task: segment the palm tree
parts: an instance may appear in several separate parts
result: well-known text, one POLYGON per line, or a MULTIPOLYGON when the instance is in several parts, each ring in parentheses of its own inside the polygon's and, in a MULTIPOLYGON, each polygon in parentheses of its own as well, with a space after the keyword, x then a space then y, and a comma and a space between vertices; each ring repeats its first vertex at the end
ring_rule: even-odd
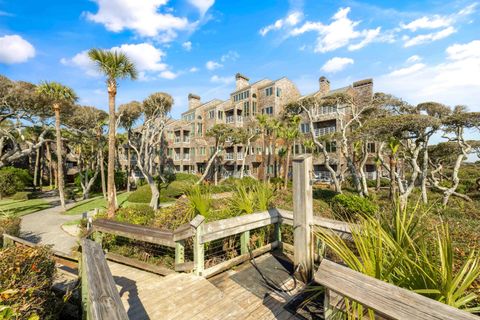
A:
POLYGON ((98 69, 107 76, 107 90, 109 97, 109 125, 108 148, 107 188, 108 200, 108 216, 113 217, 116 209, 114 172, 115 170, 115 155, 116 147, 115 143, 116 121, 115 99, 117 92, 117 80, 122 79, 129 78, 133 80, 137 79, 137 71, 135 66, 128 56, 121 52, 96 49, 91 49, 88 53, 89 58, 96 64, 98 69))
POLYGON ((256 117, 262 138, 263 147, 262 148, 262 157, 263 173, 262 177, 263 181, 267 181, 267 170, 266 147, 266 139, 268 131, 268 116, 264 114, 260 114, 256 116, 256 117))
POLYGON ((51 101, 55 116, 56 142, 57 164, 58 187, 61 206, 65 209, 64 177, 62 155, 62 141, 60 127, 60 111, 61 107, 70 104, 72 104, 78 99, 73 89, 56 82, 44 82, 37 87, 38 93, 46 97, 50 101, 51 101))
POLYGON ((288 120, 288 121, 285 125, 280 127, 279 132, 279 136, 284 140, 286 151, 286 157, 284 173, 284 189, 287 189, 288 181, 289 164, 291 153, 292 146, 295 140, 300 136, 300 132, 298 127, 301 119, 299 116, 295 116, 288 120))

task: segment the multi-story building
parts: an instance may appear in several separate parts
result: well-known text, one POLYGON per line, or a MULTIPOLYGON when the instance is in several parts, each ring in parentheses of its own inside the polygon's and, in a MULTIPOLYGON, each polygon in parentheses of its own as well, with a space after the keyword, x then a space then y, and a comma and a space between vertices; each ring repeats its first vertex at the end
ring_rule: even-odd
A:
MULTIPOLYGON (((241 74, 237 73, 235 90, 230 94, 230 98, 226 100, 215 99, 207 102, 202 102, 200 96, 193 94, 188 95, 188 110, 182 113, 181 119, 172 121, 167 125, 166 132, 167 155, 169 163, 173 164, 176 171, 198 173, 203 173, 211 156, 215 151, 213 137, 207 137, 206 132, 216 124, 220 123, 251 130, 255 125, 257 114, 263 114, 273 117, 279 117, 288 103, 303 98, 294 83, 285 77, 277 80, 264 79, 250 84, 248 78, 241 74)), ((222 151, 221 173, 223 177, 239 174, 243 159, 246 155, 245 164, 246 173, 256 177, 262 177, 264 168, 262 164, 264 147, 267 155, 272 152, 260 137, 251 143, 249 151, 245 150, 243 145, 230 145, 222 151)), ((323 106, 315 108, 312 112, 314 119, 314 135, 319 136, 337 131, 341 119, 347 119, 349 115, 348 107, 323 106)), ((336 92, 344 92, 367 102, 371 100, 372 96, 373 82, 369 79, 355 82, 350 86, 330 91, 330 82, 323 76, 319 80, 319 89, 310 95, 322 97, 336 92)), ((328 144, 328 150, 335 162, 335 170, 341 170, 344 162, 335 143, 328 144)), ((314 171, 318 177, 328 179, 329 174, 324 165, 323 157, 319 156, 314 159, 314 171)), ((300 154, 307 151, 299 140, 294 146, 294 154, 300 154)), ((304 119, 300 126, 301 133, 309 134, 309 123, 304 119)), ((367 165, 366 171, 371 173, 375 166, 367 165)), ((270 174, 277 168, 267 167, 270 174)))

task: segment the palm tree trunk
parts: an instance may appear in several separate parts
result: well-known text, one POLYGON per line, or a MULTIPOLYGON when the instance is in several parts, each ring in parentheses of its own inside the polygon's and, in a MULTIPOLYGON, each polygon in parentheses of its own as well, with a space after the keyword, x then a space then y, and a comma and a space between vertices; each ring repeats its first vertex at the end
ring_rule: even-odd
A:
POLYGON ((115 111, 115 94, 117 93, 109 88, 109 121, 108 144, 108 157, 107 180, 107 188, 108 210, 108 217, 110 218, 114 217, 115 213, 115 183, 114 179, 115 169, 115 158, 116 154, 115 135, 116 130, 115 111))
POLYGON ((128 147, 127 154, 127 188, 127 192, 130 192, 131 185, 130 181, 131 177, 131 149, 132 148, 128 147))
POLYGON ((36 151, 34 169, 34 173, 33 182, 34 190, 36 190, 38 185, 38 176, 40 157, 40 149, 37 149, 36 151))
POLYGON ((39 150, 40 150, 40 156, 41 154, 40 160, 40 162, 39 167, 40 165, 39 174, 39 191, 42 192, 43 190, 43 185, 44 167, 44 148, 42 145, 39 150))
POLYGON ((289 164, 291 152, 291 146, 289 145, 287 145, 287 151, 285 164, 284 171, 284 189, 286 190, 288 186, 288 182, 289 164))
POLYGON ((62 156, 62 143, 60 127, 60 117, 59 106, 54 104, 55 118, 56 138, 57 166, 58 188, 59 192, 60 202, 63 209, 65 209, 65 202, 64 179, 63 163, 62 156))
POLYGON ((396 191, 396 178, 395 174, 396 170, 396 161, 394 155, 391 155, 390 158, 390 192, 389 196, 391 200, 394 200, 395 199, 396 191))
POLYGON ((103 151, 102 146, 99 150, 100 165, 101 183, 102 191, 104 199, 108 198, 107 197, 106 188, 105 174, 104 161, 103 151))
POLYGON ((50 148, 50 144, 48 141, 46 144, 47 159, 48 161, 49 178, 49 182, 50 190, 52 190, 54 184, 53 179, 52 159, 50 148))

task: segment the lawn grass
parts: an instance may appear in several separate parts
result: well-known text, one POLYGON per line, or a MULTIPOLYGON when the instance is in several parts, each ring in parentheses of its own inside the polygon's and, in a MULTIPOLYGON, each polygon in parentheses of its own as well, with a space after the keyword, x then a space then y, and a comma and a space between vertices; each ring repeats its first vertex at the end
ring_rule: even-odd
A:
POLYGON ((16 200, 9 199, 0 200, 0 210, 10 212, 18 216, 21 216, 49 208, 51 207, 50 203, 43 199, 16 200))
MULTIPOLYGON (((67 210, 65 213, 69 215, 76 215, 84 213, 92 210, 96 208, 102 209, 106 209, 107 205, 107 200, 104 199, 102 195, 97 197, 92 198, 85 200, 79 201, 75 206, 67 210)), ((118 193, 117 198, 120 206, 125 206, 129 193, 128 192, 118 193)))

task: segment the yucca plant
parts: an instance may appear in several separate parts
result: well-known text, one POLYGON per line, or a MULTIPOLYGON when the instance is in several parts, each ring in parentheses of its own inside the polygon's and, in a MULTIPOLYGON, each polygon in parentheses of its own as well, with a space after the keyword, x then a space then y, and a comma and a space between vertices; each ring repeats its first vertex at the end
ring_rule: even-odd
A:
POLYGON ((273 191, 270 184, 269 183, 265 183, 257 182, 252 188, 255 198, 256 208, 260 211, 265 211, 271 208, 271 202, 273 198, 273 191))
POLYGON ((191 221, 196 215, 202 215, 208 219, 209 214, 212 210, 213 200, 209 191, 208 188, 203 188, 199 185, 195 185, 187 194, 188 204, 189 208, 188 213, 185 218, 185 222, 191 221))
POLYGON ((241 183, 237 183, 234 195, 233 196, 230 201, 230 210, 238 215, 250 214, 254 212, 255 208, 255 194, 245 184, 241 183))
MULTIPOLYGON (((337 257, 352 269, 362 273, 387 282, 416 292, 452 306, 472 312, 479 312, 479 307, 469 305, 478 297, 473 292, 469 292, 473 282, 480 276, 480 261, 473 251, 458 271, 454 269, 454 262, 453 247, 447 225, 443 225, 437 233, 437 239, 432 245, 426 236, 428 230, 423 223, 424 213, 418 211, 418 205, 410 212, 397 206, 393 214, 393 220, 389 221, 387 216, 382 215, 377 219, 369 217, 360 217, 358 223, 351 226, 353 246, 336 234, 321 228, 316 231, 317 237, 323 241, 337 257)), ((371 311, 365 311, 360 305, 348 301, 345 306, 348 314, 356 316, 366 314, 373 318, 371 311)))

